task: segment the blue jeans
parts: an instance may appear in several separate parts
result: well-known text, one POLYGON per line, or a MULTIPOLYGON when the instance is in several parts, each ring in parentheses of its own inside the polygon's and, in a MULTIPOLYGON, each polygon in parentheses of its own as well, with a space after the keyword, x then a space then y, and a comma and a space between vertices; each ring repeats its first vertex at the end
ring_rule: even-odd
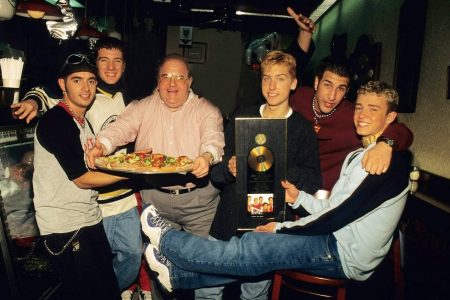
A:
MULTIPOLYGON (((243 300, 266 300, 269 298, 268 294, 272 281, 265 279, 263 280, 255 280, 242 282, 240 288, 241 292, 240 299, 243 300)), ((224 286, 217 286, 215 287, 210 287, 198 289, 195 290, 195 300, 221 300, 223 297, 224 286)), ((208 235, 208 239, 212 241, 218 241, 213 237, 208 235)))
POLYGON ((113 266, 117 279, 120 290, 128 288, 136 279, 138 275, 142 257, 142 243, 139 214, 136 206, 127 211, 117 215, 106 217, 103 220, 104 227, 108 241, 111 247, 113 255, 113 266))
POLYGON ((186 289, 213 286, 221 286, 241 278, 261 275, 272 271, 284 269, 300 269, 314 274, 338 278, 346 278, 342 268, 337 248, 336 240, 332 234, 325 235, 311 236, 250 232, 245 234, 240 238, 234 237, 229 241, 212 241, 183 232, 171 229, 162 238, 160 245, 160 251, 172 262, 171 271, 171 283, 174 288, 182 288, 186 289))
MULTIPOLYGON (((264 280, 251 282, 246 280, 245 282, 241 283, 240 287, 241 291, 240 300, 266 300, 270 298, 268 294, 272 281, 273 280, 264 280)), ((223 296, 224 286, 216 286, 214 287, 201 288, 195 290, 195 300, 222 300, 223 296)))

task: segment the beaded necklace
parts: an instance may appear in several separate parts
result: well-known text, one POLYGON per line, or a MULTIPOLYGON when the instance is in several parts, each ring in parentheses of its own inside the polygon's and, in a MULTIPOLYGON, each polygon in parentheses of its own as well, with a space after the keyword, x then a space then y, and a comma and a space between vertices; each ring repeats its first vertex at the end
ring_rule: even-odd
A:
POLYGON ((63 100, 58 103, 58 106, 60 106, 64 108, 78 123, 82 128, 84 128, 86 123, 85 121, 85 117, 84 116, 80 117, 76 116, 75 114, 67 103, 63 100))
POLYGON ((316 95, 315 95, 312 102, 312 108, 314 115, 314 125, 313 127, 317 135, 322 127, 319 125, 319 119, 328 117, 332 115, 336 110, 336 106, 331 112, 325 114, 321 114, 316 111, 315 104, 317 98, 316 95))

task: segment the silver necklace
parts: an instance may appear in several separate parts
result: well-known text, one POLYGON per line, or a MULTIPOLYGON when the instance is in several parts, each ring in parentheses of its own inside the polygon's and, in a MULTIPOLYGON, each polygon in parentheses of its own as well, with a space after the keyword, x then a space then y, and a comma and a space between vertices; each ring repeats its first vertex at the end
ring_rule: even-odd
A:
POLYGON ((314 116, 314 125, 313 127, 317 135, 322 127, 319 124, 319 119, 328 117, 332 115, 336 110, 336 106, 331 112, 325 114, 321 114, 316 111, 315 104, 317 98, 316 95, 315 95, 312 102, 312 108, 314 116))
MULTIPOLYGON (((44 240, 44 244, 47 250, 50 254, 54 256, 58 256, 64 252, 67 247, 71 244, 73 240, 77 235, 81 228, 77 229, 75 232, 68 241, 62 248, 61 250, 57 252, 53 252, 49 247, 47 244, 47 240, 45 238, 44 240)), ((75 249, 75 245, 74 244, 74 249, 75 249)), ((79 249, 76 249, 77 250, 73 250, 76 251, 79 249)))

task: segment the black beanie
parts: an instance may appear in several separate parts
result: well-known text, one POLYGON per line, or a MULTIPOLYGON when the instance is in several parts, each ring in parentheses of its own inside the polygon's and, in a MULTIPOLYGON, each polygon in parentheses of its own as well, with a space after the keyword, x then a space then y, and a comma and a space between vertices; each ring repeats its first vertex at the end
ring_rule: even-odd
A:
POLYGON ((67 57, 65 64, 62 67, 60 71, 59 77, 62 78, 66 77, 73 73, 78 72, 89 72, 94 74, 95 76, 97 73, 97 68, 95 64, 95 63, 90 60, 89 56, 82 54, 72 54, 67 57))

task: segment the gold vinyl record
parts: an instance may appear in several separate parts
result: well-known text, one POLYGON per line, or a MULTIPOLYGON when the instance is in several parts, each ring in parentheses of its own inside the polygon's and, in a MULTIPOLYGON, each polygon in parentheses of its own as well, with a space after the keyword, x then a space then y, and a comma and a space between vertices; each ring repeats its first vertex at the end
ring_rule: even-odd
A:
POLYGON ((269 170, 272 166, 273 164, 273 155, 272 151, 268 148, 264 146, 257 146, 252 149, 249 154, 247 159, 249 167, 252 169, 259 172, 265 172, 269 170))

